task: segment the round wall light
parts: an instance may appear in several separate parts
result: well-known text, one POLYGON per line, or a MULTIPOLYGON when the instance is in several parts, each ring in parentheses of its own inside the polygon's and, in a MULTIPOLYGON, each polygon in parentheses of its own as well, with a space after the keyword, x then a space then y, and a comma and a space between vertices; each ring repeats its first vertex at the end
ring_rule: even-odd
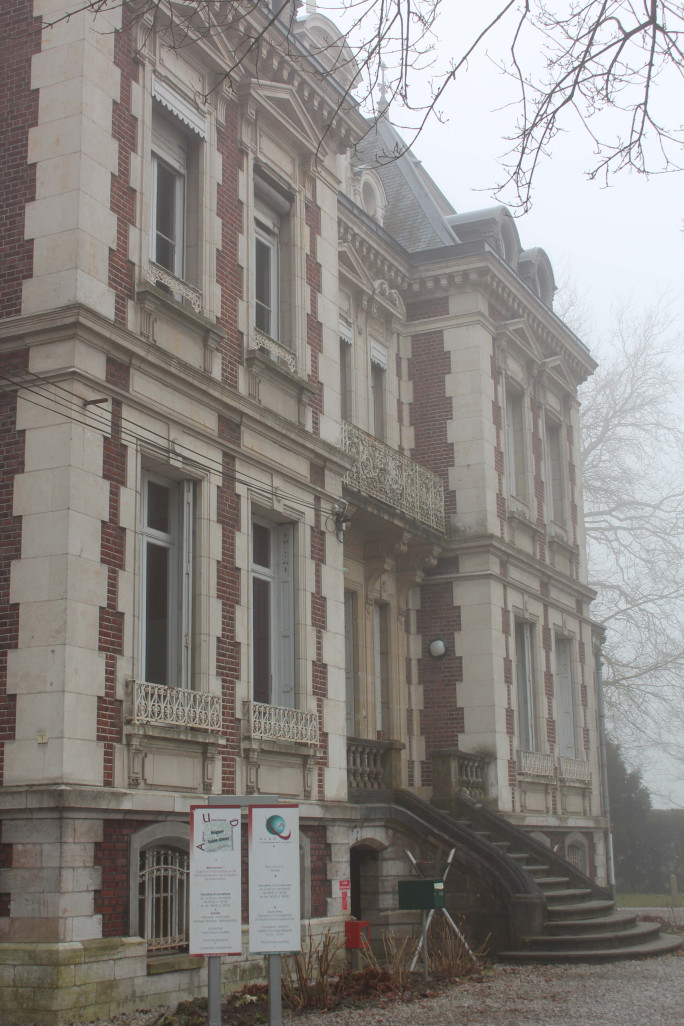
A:
POLYGON ((435 659, 442 659, 447 654, 448 648, 447 643, 441 638, 436 638, 429 642, 428 649, 430 656, 435 659))

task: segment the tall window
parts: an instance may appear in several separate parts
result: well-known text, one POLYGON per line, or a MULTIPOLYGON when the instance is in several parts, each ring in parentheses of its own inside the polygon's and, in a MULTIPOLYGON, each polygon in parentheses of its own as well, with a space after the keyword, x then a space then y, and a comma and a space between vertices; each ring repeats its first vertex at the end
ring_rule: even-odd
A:
POLYGON ((558 722, 558 747, 560 755, 571 758, 576 758, 575 724, 571 659, 571 652, 572 640, 555 635, 555 686, 558 722))
POLYGON ((389 738, 390 725, 389 720, 389 651, 388 608, 386 604, 374 603, 374 666, 375 688, 376 722, 376 732, 378 738, 389 738))
POLYGON ((547 420, 545 436, 546 444, 546 483, 548 515, 558 523, 563 523, 564 517, 561 429, 560 424, 547 420))
POLYGON ((348 736, 354 736, 356 732, 355 719, 355 695, 356 671, 355 648, 356 621, 355 614, 355 594, 351 591, 345 589, 344 594, 345 653, 345 687, 346 709, 346 731, 348 736))
POLYGON ((293 552, 294 530, 292 524, 273 524, 255 519, 252 524, 252 638, 253 660, 253 697, 255 701, 287 707, 295 707, 294 657, 294 593, 293 552))
POLYGON ((280 223, 278 215, 264 205, 258 203, 255 216, 255 326, 274 339, 279 340, 279 300, 280 272, 279 245, 280 223))
POLYGON ((385 372, 383 368, 373 364, 371 370, 370 431, 377 439, 384 440, 385 436, 384 410, 385 372))
POLYGON ((193 485, 190 481, 175 482, 147 473, 143 478, 141 544, 141 586, 140 645, 141 679, 147 682, 187 688, 191 683, 192 629, 193 522, 193 485))
POLYGON ((507 451, 507 464, 510 493, 522 500, 527 500, 525 455, 524 410, 522 393, 506 390, 506 429, 507 451))
POLYGON ((341 418, 348 421, 352 421, 352 344, 353 336, 351 326, 341 319, 339 331, 340 359, 340 384, 341 418))
POLYGON ((519 748, 524 751, 536 751, 535 738, 533 655, 533 625, 523 621, 516 621, 515 628, 516 668, 516 686, 518 713, 518 738, 519 748))
POLYGON ((185 277, 186 186, 188 165, 187 139, 172 120, 155 112, 152 131, 152 211, 151 256, 153 261, 180 278, 185 277))
POLYGON ((369 413, 370 433, 382 441, 386 440, 385 421, 385 403, 386 373, 388 362, 388 353, 384 346, 372 338, 370 344, 371 371, 370 384, 370 408, 369 413))

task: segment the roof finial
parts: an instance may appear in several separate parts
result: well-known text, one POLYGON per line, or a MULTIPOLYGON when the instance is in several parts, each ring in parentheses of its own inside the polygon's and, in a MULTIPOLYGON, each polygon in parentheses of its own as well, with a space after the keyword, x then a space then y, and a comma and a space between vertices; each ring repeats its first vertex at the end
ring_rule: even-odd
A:
POLYGON ((380 65, 380 93, 378 109, 379 109, 379 113, 383 113, 388 108, 389 104, 387 95, 386 66, 383 60, 380 65))

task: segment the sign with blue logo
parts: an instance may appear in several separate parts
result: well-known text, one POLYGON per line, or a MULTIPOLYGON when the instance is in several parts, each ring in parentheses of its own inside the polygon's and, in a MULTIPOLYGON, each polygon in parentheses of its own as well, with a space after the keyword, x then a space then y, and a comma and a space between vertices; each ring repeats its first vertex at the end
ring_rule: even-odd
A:
POLYGON ((249 806, 249 947, 251 952, 275 954, 301 950, 299 826, 299 808, 295 805, 249 806))

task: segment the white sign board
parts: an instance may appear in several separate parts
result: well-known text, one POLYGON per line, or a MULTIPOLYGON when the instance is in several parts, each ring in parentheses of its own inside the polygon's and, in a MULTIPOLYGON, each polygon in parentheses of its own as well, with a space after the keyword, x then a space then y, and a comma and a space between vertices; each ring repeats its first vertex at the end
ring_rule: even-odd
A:
POLYGON ((274 954, 301 950, 300 877, 299 842, 299 806, 278 805, 274 806, 251 806, 249 810, 249 947, 251 952, 274 954))
POLYGON ((241 808, 231 806, 192 806, 190 812, 189 907, 189 951, 191 955, 241 955, 241 808))

